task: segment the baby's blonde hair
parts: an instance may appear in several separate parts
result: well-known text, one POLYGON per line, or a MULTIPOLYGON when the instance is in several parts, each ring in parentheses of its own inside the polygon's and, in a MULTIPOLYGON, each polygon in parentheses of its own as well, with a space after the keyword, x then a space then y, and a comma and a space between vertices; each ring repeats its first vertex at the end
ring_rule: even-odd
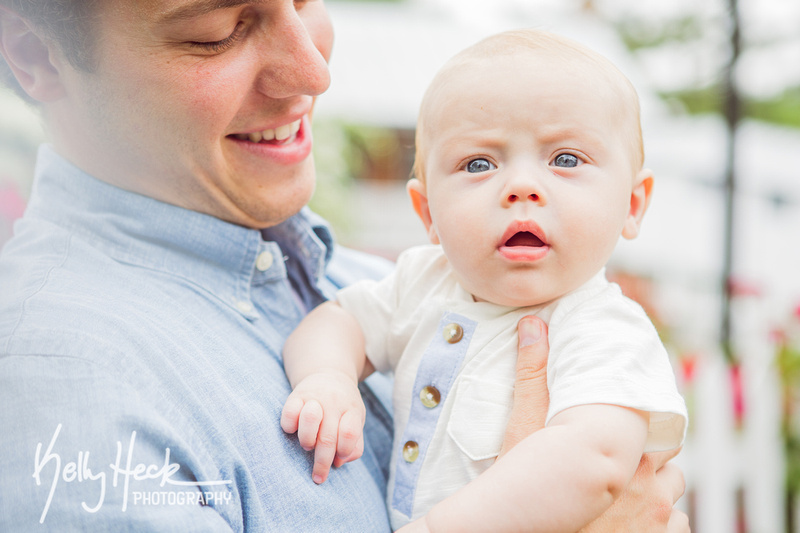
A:
POLYGON ((620 107, 620 114, 625 113, 632 114, 629 118, 633 123, 628 134, 631 150, 633 171, 637 172, 641 169, 644 161, 644 151, 641 127, 639 99, 636 90, 626 76, 612 63, 602 55, 570 39, 545 31, 534 29, 522 29, 508 31, 491 36, 460 52, 448 61, 436 75, 424 95, 419 113, 416 132, 416 152, 413 173, 420 181, 425 182, 425 159, 426 153, 424 140, 426 133, 425 117, 430 114, 437 96, 452 72, 478 61, 522 52, 541 51, 560 55, 567 61, 584 61, 588 67, 594 67, 596 73, 603 75, 609 86, 618 97, 615 104, 620 107))

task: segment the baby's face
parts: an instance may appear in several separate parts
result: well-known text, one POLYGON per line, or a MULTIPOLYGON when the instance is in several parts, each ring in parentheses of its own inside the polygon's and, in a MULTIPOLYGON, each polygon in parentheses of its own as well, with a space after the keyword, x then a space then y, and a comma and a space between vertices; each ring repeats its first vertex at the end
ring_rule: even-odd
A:
POLYGON ((429 233, 433 241, 441 243, 464 288, 478 299, 511 306, 537 305, 558 298, 585 283, 607 262, 620 236, 634 237, 648 200, 652 178, 645 172, 637 174, 631 129, 638 126, 633 113, 622 108, 608 81, 591 79, 581 67, 539 52, 477 61, 457 69, 435 97, 424 120, 426 185, 417 184, 425 195, 430 215, 429 233))

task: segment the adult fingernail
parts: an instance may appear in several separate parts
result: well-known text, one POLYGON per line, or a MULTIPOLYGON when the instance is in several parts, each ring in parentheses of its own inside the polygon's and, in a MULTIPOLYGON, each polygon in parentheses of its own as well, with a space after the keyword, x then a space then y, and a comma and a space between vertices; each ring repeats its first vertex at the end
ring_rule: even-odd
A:
POLYGON ((528 320, 523 319, 518 326, 518 332, 521 347, 529 346, 539 341, 542 335, 542 330, 540 322, 538 320, 526 319, 528 320))

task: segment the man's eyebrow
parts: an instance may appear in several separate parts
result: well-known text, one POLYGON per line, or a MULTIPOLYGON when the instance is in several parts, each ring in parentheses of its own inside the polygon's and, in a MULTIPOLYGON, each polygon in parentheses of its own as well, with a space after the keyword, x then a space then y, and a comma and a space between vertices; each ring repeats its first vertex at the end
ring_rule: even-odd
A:
POLYGON ((190 2, 159 14, 156 17, 158 24, 168 24, 187 20, 210 13, 216 10, 234 7, 248 3, 252 3, 252 0, 194 0, 190 2))

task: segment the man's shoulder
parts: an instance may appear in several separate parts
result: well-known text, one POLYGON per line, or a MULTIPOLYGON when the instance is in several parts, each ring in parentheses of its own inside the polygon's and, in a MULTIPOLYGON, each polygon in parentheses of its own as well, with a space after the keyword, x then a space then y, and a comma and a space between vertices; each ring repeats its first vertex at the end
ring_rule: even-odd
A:
POLYGON ((49 234, 39 231, 35 236, 19 235, 10 241, 0 257, 0 275, 4 293, 0 302, 0 353, 46 353, 57 355, 80 353, 83 358, 95 351, 110 356, 112 351, 120 351, 128 342, 138 344, 147 339, 145 322, 156 318, 142 305, 156 297, 138 270, 121 264, 92 246, 89 242, 74 235, 54 228, 49 234))

